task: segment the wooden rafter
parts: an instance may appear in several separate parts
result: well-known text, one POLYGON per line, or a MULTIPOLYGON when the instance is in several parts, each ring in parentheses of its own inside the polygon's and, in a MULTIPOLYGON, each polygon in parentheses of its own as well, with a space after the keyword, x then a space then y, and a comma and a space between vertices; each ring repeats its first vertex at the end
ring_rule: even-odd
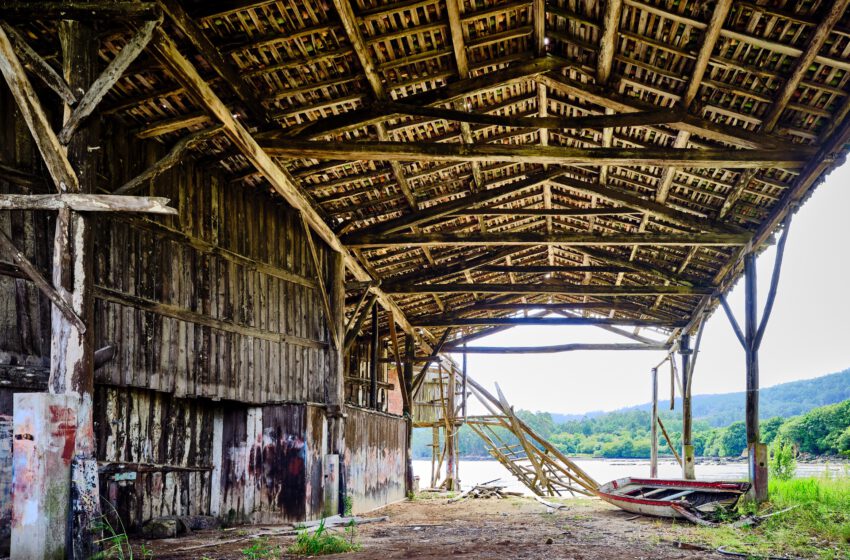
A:
POLYGON ((667 295, 690 296, 710 295, 714 292, 714 288, 708 287, 696 287, 667 285, 644 286, 576 285, 557 283, 525 284, 468 283, 466 284, 412 284, 408 285, 396 284, 388 288, 390 293, 397 294, 461 293, 525 294, 546 294, 583 295, 599 297, 610 296, 653 296, 661 294, 667 295))
POLYGON ((457 245, 462 246, 542 245, 608 246, 627 245, 675 246, 722 246, 747 245, 752 237, 749 233, 650 234, 617 234, 603 235, 592 233, 548 233, 526 232, 472 233, 420 233, 407 234, 399 233, 374 235, 370 234, 354 234, 347 236, 344 241, 348 247, 437 246, 457 245))
MULTIPOLYGON (((373 279, 352 253, 348 251, 295 184, 291 176, 279 167, 259 145, 252 135, 235 119, 227 106, 201 77, 195 68, 179 51, 174 43, 161 30, 156 29, 151 45, 156 55, 199 104, 207 109, 222 125, 224 133, 228 136, 235 146, 263 175, 280 195, 294 208, 302 212, 309 225, 331 248, 342 254, 346 266, 359 281, 370 281, 373 279)), ((430 348, 429 344, 423 340, 408 322, 405 315, 392 299, 379 288, 372 288, 385 308, 392 309, 395 317, 405 331, 416 338, 421 346, 430 348)))
POLYGON ((327 142, 287 139, 283 140, 262 140, 262 147, 276 157, 338 160, 423 161, 454 161, 473 162, 503 161, 507 162, 564 165, 675 166, 715 168, 720 167, 741 169, 757 167, 800 168, 815 153, 813 148, 800 148, 794 151, 780 150, 675 149, 653 148, 599 148, 593 149, 552 146, 529 146, 515 145, 385 142, 327 142))

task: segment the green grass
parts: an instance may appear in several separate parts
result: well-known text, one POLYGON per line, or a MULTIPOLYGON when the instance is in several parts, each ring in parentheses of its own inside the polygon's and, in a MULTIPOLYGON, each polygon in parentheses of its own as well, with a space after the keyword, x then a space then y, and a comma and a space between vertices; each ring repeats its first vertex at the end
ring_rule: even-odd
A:
MULTIPOLYGON (((687 533, 687 539, 713 547, 725 546, 726 550, 749 554, 753 559, 769 555, 792 557, 817 558, 824 560, 850 559, 850 478, 844 477, 835 479, 825 478, 792 479, 787 481, 771 480, 769 486, 770 502, 762 506, 759 513, 764 514, 792 507, 792 510, 767 519, 759 526, 746 528, 735 528, 729 523, 717 528, 693 527, 678 527, 679 531, 687 533)), ((741 509, 747 513, 747 505, 741 509)))
POLYGON ((262 560, 275 558, 279 558, 282 552, 280 547, 270 545, 268 537, 259 537, 252 542, 251 546, 241 550, 244 560, 262 560))
POLYGON ((297 536, 296 542, 286 551, 291 554, 312 556, 317 555, 344 553, 359 550, 360 545, 355 542, 355 531, 353 522, 346 527, 346 533, 345 537, 330 533, 325 530, 324 521, 323 519, 315 532, 311 533, 306 530, 299 532, 297 536))

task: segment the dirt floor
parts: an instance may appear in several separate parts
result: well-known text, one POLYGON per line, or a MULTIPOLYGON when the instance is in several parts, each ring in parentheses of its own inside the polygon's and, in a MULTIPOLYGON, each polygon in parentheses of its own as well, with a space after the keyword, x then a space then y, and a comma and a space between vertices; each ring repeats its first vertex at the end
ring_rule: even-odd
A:
MULTIPOLYGON (((688 528, 671 521, 633 516, 597 500, 567 500, 567 508, 548 514, 545 506, 529 498, 487 499, 470 499, 457 503, 447 503, 446 499, 418 499, 399 503, 371 512, 368 516, 388 516, 388 521, 358 526, 355 539, 361 546, 359 551, 324 558, 371 559, 417 558, 422 559, 452 558, 501 559, 681 559, 730 558, 713 552, 684 548, 676 543, 688 528)), ((284 552, 295 540, 294 536, 268 536, 263 544, 266 550, 278 550, 266 556, 244 551, 257 541, 250 537, 257 533, 281 532, 282 527, 252 526, 194 533, 183 538, 151 541, 134 541, 134 557, 143 558, 142 545, 148 550, 147 558, 164 559, 227 559, 298 558, 284 552)))

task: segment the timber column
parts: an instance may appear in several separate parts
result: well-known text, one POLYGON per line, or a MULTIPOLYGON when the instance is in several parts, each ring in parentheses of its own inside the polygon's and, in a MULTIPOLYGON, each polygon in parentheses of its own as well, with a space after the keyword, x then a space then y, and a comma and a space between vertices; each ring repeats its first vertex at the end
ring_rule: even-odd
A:
POLYGON ((335 328, 328 331, 337 333, 337 337, 329 346, 329 378, 326 383, 326 414, 328 422, 329 454, 325 459, 325 468, 324 515, 344 514, 346 491, 344 466, 345 444, 344 381, 345 365, 344 361, 345 305, 345 268, 341 253, 328 250, 329 278, 330 321, 333 321, 335 328))
POLYGON ((658 373, 657 368, 652 368, 651 373, 652 397, 651 427, 650 438, 651 447, 650 468, 650 478, 657 478, 658 474, 658 434, 657 430, 658 422, 658 373))
MULTIPOLYGON (((53 252, 53 282, 56 289, 63 294, 86 327, 84 333, 54 305, 51 312, 51 369, 48 388, 51 393, 78 398, 74 460, 72 464, 71 505, 68 557, 88 559, 95 551, 91 526, 100 518, 99 491, 92 413, 94 384, 93 371, 94 344, 92 278, 93 256, 93 238, 90 218, 69 209, 61 209, 57 214, 53 252)), ((98 49, 96 33, 91 24, 67 20, 60 23, 59 35, 63 53, 63 74, 71 89, 78 92, 87 91, 96 78, 95 67, 98 49)), ((102 148, 97 119, 87 119, 67 142, 67 156, 77 173, 80 193, 95 193, 97 178, 97 162, 102 148)), ((73 111, 66 105, 64 121, 68 119, 73 111)))
POLYGON ((681 356, 682 400, 682 458, 683 478, 687 480, 691 480, 695 479, 694 457, 694 449, 692 435, 691 381, 690 362, 691 351, 690 346, 690 335, 684 333, 680 339, 679 349, 681 356))
POLYGON ((759 374, 757 333, 759 328, 757 314, 757 280, 754 254, 748 253, 744 258, 745 288, 745 346, 746 368, 746 404, 745 413, 749 477, 751 484, 750 495, 757 502, 767 501, 768 489, 767 448, 760 441, 759 418, 759 374))

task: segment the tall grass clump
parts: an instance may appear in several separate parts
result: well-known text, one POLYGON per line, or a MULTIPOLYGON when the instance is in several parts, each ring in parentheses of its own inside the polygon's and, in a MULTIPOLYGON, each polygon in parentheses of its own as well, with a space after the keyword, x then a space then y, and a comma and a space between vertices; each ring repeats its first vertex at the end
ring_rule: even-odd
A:
POLYGON ((786 481, 792 479, 796 472, 797 465, 796 452, 792 443, 783 438, 776 438, 770 450, 769 467, 771 478, 786 481))
POLYGON ((360 546, 355 540, 355 530, 353 521, 346 526, 345 536, 341 536, 327 532, 323 518, 315 532, 311 533, 306 529, 298 533, 295 543, 286 551, 291 554, 304 555, 310 556, 317 555, 344 553, 359 550, 360 546))
POLYGON ((770 499, 775 509, 795 508, 785 514, 770 518, 765 522, 764 531, 783 536, 801 552, 816 552, 823 558, 850 558, 850 479, 825 477, 784 480, 772 480, 769 485, 770 499))

